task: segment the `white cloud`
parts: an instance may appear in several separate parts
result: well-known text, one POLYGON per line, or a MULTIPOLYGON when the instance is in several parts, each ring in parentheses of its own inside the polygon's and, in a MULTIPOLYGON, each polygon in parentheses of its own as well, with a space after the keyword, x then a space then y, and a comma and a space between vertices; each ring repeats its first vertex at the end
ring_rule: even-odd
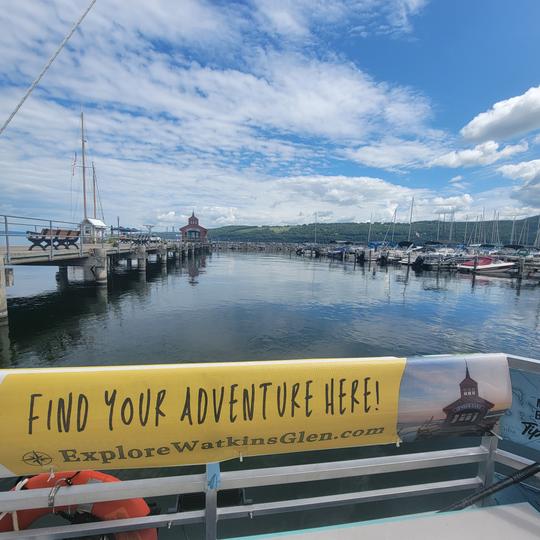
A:
POLYGON ((451 186, 453 190, 460 191, 464 191, 469 189, 470 188, 470 184, 469 183, 464 181, 464 177, 461 175, 457 175, 453 177, 447 182, 451 185, 451 186))
POLYGON ((324 209, 331 208, 336 215, 348 215, 351 221, 366 221, 373 215, 375 221, 386 221, 392 219, 395 210, 398 209, 398 219, 405 221, 410 210, 411 198, 415 198, 414 219, 431 219, 435 207, 451 207, 458 211, 469 209, 475 201, 470 194, 443 196, 433 190, 422 188, 411 188, 386 181, 380 178, 368 177, 329 176, 311 175, 285 178, 279 181, 279 190, 285 194, 289 193, 288 197, 295 205, 303 208, 324 209))
POLYGON ((512 193, 512 197, 528 207, 533 207, 540 208, 540 159, 502 166, 497 169, 503 175, 515 180, 523 180, 522 184, 515 187, 512 193))
POLYGON ((475 141, 484 141, 494 139, 503 139, 527 133, 534 130, 540 129, 540 86, 531 88, 523 94, 496 103, 487 111, 479 114, 461 130, 461 134, 467 139, 475 141))
POLYGON ((350 159, 371 167, 376 167, 386 169, 390 169, 402 167, 411 167, 420 166, 434 157, 436 153, 434 146, 439 147, 438 143, 428 143, 415 140, 401 140, 397 138, 386 138, 385 140, 355 149, 348 150, 346 154, 350 159))
POLYGON ((432 204, 439 208, 456 209, 460 210, 464 208, 470 207, 473 202, 473 197, 469 194, 462 194, 464 195, 445 197, 437 196, 431 199, 432 204))
POLYGON ((272 0, 254 0, 252 4, 256 10, 256 20, 267 32, 291 39, 308 39, 316 33, 324 33, 327 26, 331 24, 345 33, 350 32, 364 37, 370 34, 395 35, 403 35, 412 31, 411 19, 419 14, 428 2, 428 0, 336 0, 330 2, 323 0, 281 0, 277 2, 272 0))
POLYGON ((504 165, 498 168, 498 171, 504 175, 512 179, 521 179, 527 181, 535 180, 540 178, 540 159, 523 162, 515 164, 504 165))
POLYGON ((452 168, 483 165, 489 165, 499 160, 527 150, 528 146, 527 142, 523 142, 515 145, 508 145, 501 149, 499 144, 493 141, 488 141, 473 147, 475 148, 449 152, 432 160, 430 165, 435 166, 440 166, 452 168))
MULTIPOLYGON (((199 216, 203 216, 205 223, 209 223, 215 226, 231 225, 237 222, 237 214, 238 209, 234 207, 202 206, 191 209, 199 216)), ((178 225, 182 225, 186 223, 191 215, 188 211, 184 213, 170 210, 163 213, 158 213, 154 221, 158 226, 178 225)))

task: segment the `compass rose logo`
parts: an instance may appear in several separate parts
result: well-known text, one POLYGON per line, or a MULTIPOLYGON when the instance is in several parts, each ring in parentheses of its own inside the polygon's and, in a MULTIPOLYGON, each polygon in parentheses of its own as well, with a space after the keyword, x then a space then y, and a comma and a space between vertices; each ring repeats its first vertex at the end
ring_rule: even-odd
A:
POLYGON ((32 450, 32 451, 25 453, 22 458, 22 461, 28 465, 35 466, 44 466, 50 464, 52 460, 51 456, 43 452, 32 450))

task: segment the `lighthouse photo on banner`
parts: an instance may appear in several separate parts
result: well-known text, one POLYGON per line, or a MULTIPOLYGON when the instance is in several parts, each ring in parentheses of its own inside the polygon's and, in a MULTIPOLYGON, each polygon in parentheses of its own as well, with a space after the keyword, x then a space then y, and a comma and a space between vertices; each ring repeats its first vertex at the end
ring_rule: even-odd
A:
POLYGON ((511 405, 512 397, 507 361, 505 355, 474 355, 446 357, 428 357, 408 358, 400 389, 400 397, 398 421, 398 434, 402 441, 410 441, 438 436, 467 435, 481 435, 492 431, 500 418, 511 405))

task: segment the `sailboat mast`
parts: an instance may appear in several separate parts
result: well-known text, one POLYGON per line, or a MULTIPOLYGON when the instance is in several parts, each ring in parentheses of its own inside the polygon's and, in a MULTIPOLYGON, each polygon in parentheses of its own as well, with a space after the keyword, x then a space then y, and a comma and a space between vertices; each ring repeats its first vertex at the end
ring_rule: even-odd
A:
POLYGON ((413 212, 414 200, 414 196, 413 196, 411 201, 410 216, 409 229, 408 236, 408 240, 409 242, 411 238, 412 226, 413 212))
POLYGON ((515 223, 516 217, 515 219, 515 215, 512 222, 512 226, 510 240, 510 244, 513 244, 514 242, 515 223))
POLYGON ((93 185, 93 215, 94 219, 97 219, 97 214, 96 193, 96 176, 94 163, 92 160, 93 185))
POLYGON ((83 189, 83 197, 84 217, 85 221, 87 218, 87 207, 86 184, 86 177, 85 154, 85 149, 84 126, 84 121, 83 112, 81 112, 81 136, 82 158, 82 167, 83 189))

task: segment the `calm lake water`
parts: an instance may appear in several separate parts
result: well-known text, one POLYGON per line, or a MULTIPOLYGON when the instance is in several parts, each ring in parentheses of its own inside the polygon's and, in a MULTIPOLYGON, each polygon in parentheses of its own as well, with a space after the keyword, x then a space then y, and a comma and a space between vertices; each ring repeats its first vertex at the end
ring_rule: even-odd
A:
POLYGON ((221 253, 189 261, 180 266, 170 264, 167 272, 162 272, 159 264, 150 264, 146 275, 121 267, 109 277, 109 287, 102 289, 82 284, 78 272, 70 270, 68 283, 57 277, 55 267, 15 267, 15 286, 8 289, 9 331, 2 332, 0 358, 4 367, 13 367, 226 361, 302 358, 429 354, 500 351, 540 358, 540 286, 498 278, 455 275, 427 273, 417 274, 404 268, 363 267, 328 261, 276 255, 221 253))
MULTIPOLYGON (((69 282, 57 275, 55 267, 15 267, 15 286, 8 289, 9 329, 0 330, 0 357, 3 367, 17 367, 259 360, 319 357, 341 357, 501 351, 540 358, 540 286, 502 279, 426 273, 418 275, 404 268, 362 267, 323 260, 260 254, 218 253, 179 265, 171 264, 165 273, 158 264, 150 264, 145 275, 121 266, 110 276, 107 289, 82 284, 80 272, 69 270, 69 282)), ((324 511, 304 511, 247 520, 220 521, 218 534, 223 538, 265 532, 298 529, 438 509, 456 500, 459 494, 441 494, 334 508, 324 511)), ((249 458, 242 464, 235 460, 222 464, 225 470, 249 467, 265 467, 440 449, 452 446, 475 445, 478 441, 457 440, 440 442, 436 440, 393 447, 369 447, 249 458)), ((247 497, 257 502, 389 487, 396 480, 389 474, 384 475, 247 490, 247 497)), ((112 472, 124 479, 157 475, 203 472, 198 467, 112 472)), ((200 524, 160 531, 160 539, 181 538, 192 540, 205 537, 200 524)), ((400 473, 399 482, 448 480, 449 470, 400 473)), ((456 478, 476 474, 474 465, 457 469, 451 473, 456 478)), ((173 497, 161 503, 164 512, 175 505, 173 497)))

